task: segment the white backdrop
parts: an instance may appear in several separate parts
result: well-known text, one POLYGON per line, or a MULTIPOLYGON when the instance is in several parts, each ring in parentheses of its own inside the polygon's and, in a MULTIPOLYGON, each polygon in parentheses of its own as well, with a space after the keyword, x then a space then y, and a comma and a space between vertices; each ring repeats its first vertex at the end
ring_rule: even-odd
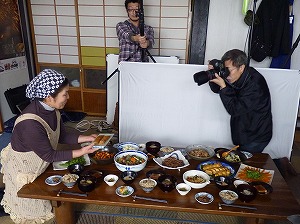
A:
MULTIPOLYGON (((119 66, 120 73, 119 94, 119 120, 120 124, 119 129, 119 142, 130 141, 140 143, 144 143, 151 140, 159 141, 163 145, 182 147, 192 144, 202 144, 217 147, 232 147, 229 120, 230 118, 223 105, 218 94, 214 94, 210 89, 208 83, 198 87, 193 78, 193 74, 201 70, 206 70, 208 66, 200 65, 176 64, 156 64, 129 62, 121 62, 119 66)), ((273 158, 290 157, 291 153, 296 121, 300 90, 300 80, 299 71, 293 70, 279 70, 278 69, 258 69, 265 77, 268 83, 270 89, 272 101, 273 127, 273 138, 265 150, 273 158)))
MULTIPOLYGON (((108 80, 107 85, 107 113, 106 118, 108 123, 110 124, 113 122, 114 118, 115 108, 116 102, 118 102, 118 74, 116 73, 108 80)), ((109 54, 106 56, 107 68, 107 77, 108 77, 114 72, 117 67, 118 69, 118 55, 116 54, 109 54)), ((172 63, 177 64, 179 63, 179 59, 175 56, 166 56, 168 57, 160 56, 153 56, 153 57, 157 63, 172 63)), ((150 63, 152 62, 152 61, 149 57, 150 63)))

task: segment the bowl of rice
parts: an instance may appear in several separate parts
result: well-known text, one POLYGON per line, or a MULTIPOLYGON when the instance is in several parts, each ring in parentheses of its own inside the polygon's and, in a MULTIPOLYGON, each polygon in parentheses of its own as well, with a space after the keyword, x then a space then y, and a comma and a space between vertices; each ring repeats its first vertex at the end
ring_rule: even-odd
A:
POLYGON ((140 180, 139 185, 146 193, 147 193, 151 192, 155 187, 157 184, 157 183, 154 179, 148 178, 147 178, 140 180))

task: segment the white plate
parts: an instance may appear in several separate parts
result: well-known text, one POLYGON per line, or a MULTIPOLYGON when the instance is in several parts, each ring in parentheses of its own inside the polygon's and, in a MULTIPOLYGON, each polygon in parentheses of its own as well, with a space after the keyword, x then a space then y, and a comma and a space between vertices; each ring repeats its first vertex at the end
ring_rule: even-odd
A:
POLYGON ((180 169, 186 167, 190 165, 188 161, 183 155, 180 150, 178 150, 174 151, 175 152, 169 154, 162 157, 154 158, 153 159, 158 165, 166 169, 180 169), (183 166, 174 168, 165 166, 162 164, 164 160, 165 159, 169 157, 172 157, 170 156, 177 157, 177 159, 181 160, 185 163, 184 164, 183 166))
POLYGON ((236 179, 245 180, 243 181, 250 182, 254 182, 261 181, 269 184, 270 186, 273 179, 274 171, 275 170, 268 170, 255 167, 246 165, 247 164, 241 164, 238 171, 235 176, 236 179), (249 171, 260 173, 260 174, 257 178, 247 175, 248 172, 249 174, 249 171))
MULTIPOLYGON (((53 170, 65 170, 68 168, 64 166, 59 165, 61 164, 65 164, 64 163, 69 161, 56 161, 58 162, 53 162, 53 170)), ((85 153, 84 158, 86 162, 85 166, 87 166, 91 164, 89 156, 86 154, 85 153)))
POLYGON ((131 195, 134 191, 134 189, 130 186, 121 186, 116 189, 116 194, 121 197, 127 197, 131 195), (123 188, 121 187, 126 187, 128 192, 129 192, 129 193, 125 195, 120 193, 120 188, 123 188))
POLYGON ((45 179, 45 183, 48 185, 53 186, 59 185, 57 184, 61 183, 62 179, 62 176, 58 175, 52 175, 54 176, 49 176, 49 177, 45 179))
POLYGON ((200 192, 195 195, 195 200, 201 204, 210 204, 214 199, 214 197, 210 194, 206 192, 200 192), (205 196, 209 198, 209 201, 207 202, 205 202, 198 200, 199 195, 200 196, 205 196))

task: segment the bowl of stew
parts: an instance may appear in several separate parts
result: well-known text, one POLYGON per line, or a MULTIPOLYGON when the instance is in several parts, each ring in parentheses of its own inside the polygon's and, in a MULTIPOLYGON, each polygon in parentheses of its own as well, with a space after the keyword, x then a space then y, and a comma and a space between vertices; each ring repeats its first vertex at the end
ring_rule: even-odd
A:
POLYGON ((142 170, 146 166, 148 159, 148 155, 141 151, 130 150, 126 150, 128 151, 121 151, 117 153, 114 157, 114 161, 117 168, 118 169, 123 172, 124 171, 133 171, 138 172, 142 170))

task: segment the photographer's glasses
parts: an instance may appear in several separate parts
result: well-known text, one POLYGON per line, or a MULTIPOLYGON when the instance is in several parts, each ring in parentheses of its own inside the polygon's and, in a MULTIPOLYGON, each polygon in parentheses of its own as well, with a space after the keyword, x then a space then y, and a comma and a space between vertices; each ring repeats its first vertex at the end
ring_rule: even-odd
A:
POLYGON ((129 8, 128 7, 127 12, 131 13, 135 13, 139 11, 139 9, 138 8, 132 9, 134 8, 129 8))

